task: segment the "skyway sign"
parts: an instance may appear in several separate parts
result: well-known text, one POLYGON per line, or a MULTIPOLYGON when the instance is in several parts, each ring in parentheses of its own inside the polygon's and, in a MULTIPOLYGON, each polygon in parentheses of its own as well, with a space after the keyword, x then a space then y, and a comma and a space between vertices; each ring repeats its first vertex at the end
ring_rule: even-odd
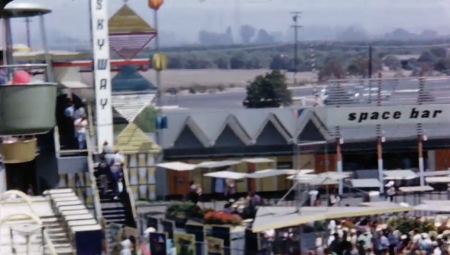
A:
POLYGON ((326 108, 326 125, 329 127, 346 127, 366 125, 386 125, 401 124, 450 123, 450 105, 416 105, 412 106, 393 106, 371 107, 346 107, 326 108))

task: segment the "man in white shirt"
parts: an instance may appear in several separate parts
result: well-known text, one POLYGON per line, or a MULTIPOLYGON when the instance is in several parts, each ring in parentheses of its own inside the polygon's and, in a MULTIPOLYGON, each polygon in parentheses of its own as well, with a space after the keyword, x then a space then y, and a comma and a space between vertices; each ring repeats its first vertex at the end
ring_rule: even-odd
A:
POLYGON ((116 151, 115 149, 114 154, 112 157, 111 168, 113 172, 116 172, 121 170, 123 166, 124 162, 124 158, 117 149, 116 151))
POLYGON ((76 137, 78 141, 79 149, 85 149, 86 147, 86 130, 88 126, 88 121, 87 123, 86 115, 81 115, 81 117, 75 120, 74 124, 76 133, 76 137))

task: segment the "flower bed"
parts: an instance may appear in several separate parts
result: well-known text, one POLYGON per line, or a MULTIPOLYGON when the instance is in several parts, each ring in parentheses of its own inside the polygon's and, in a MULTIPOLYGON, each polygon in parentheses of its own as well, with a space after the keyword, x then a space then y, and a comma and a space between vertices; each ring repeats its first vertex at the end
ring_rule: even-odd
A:
POLYGON ((204 221, 205 224, 216 225, 227 225, 236 226, 241 225, 242 221, 242 218, 237 215, 229 214, 221 212, 218 212, 212 211, 205 214, 204 221))
POLYGON ((183 228, 187 221, 190 220, 198 222, 203 224, 205 214, 213 210, 211 209, 202 209, 190 202, 183 203, 173 203, 169 205, 164 216, 168 219, 175 221, 176 227, 179 228, 183 228))

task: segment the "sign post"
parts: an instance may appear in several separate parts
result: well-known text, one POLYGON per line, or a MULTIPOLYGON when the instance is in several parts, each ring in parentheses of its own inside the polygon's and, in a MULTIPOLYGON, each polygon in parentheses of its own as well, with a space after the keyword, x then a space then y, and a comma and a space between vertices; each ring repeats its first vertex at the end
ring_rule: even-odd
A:
POLYGON ((113 145, 114 140, 113 131, 113 122, 111 99, 111 85, 110 62, 110 49, 109 40, 108 17, 108 10, 107 8, 108 0, 90 0, 92 42, 94 75, 96 106, 95 120, 96 119, 97 150, 101 152, 104 142, 108 142, 109 145, 113 145))

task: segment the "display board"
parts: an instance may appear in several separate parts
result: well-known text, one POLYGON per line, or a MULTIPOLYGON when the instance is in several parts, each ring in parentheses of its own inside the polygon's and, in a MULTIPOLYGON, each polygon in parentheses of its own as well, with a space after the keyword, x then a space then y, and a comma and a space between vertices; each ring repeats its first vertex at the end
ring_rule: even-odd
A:
POLYGON ((164 233, 150 233, 149 236, 149 241, 150 251, 152 255, 167 255, 167 251, 166 236, 164 233))
POLYGON ((177 255, 194 255, 196 254, 195 235, 193 234, 184 234, 176 233, 178 234, 174 234, 174 242, 176 250, 177 255))
POLYGON ((185 226, 186 233, 195 235, 196 247, 196 254, 198 255, 202 255, 206 252, 204 252, 203 244, 204 244, 206 240, 205 239, 206 236, 205 227, 203 224, 191 222, 188 222, 185 226))
POLYGON ((209 236, 217 238, 219 238, 225 242, 223 244, 224 246, 223 254, 226 255, 231 255, 230 246, 231 248, 231 231, 230 227, 226 226, 211 226, 210 233, 209 231, 209 236))
POLYGON ((163 219, 161 219, 161 224, 163 228, 163 232, 166 234, 166 238, 168 239, 172 239, 173 240, 174 238, 175 222, 171 220, 163 219))
MULTIPOLYGON (((207 255, 224 255, 224 242, 222 239, 213 237, 208 237, 206 238, 207 242, 207 255)), ((255 252, 254 254, 256 254, 255 252)))

